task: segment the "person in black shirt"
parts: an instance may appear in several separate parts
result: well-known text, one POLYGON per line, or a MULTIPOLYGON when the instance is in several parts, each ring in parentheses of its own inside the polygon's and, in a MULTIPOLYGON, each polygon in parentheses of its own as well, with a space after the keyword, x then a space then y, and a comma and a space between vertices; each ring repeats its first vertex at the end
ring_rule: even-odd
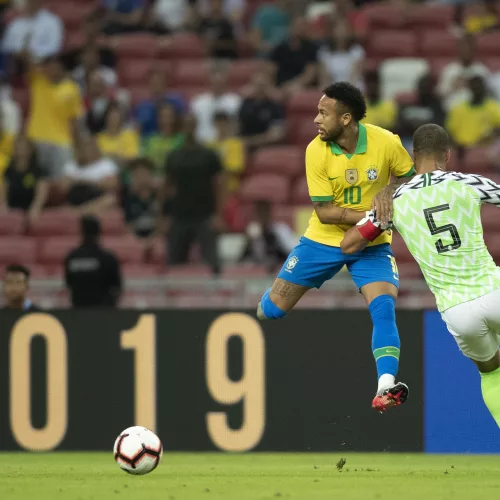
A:
POLYGON ((201 20, 198 27, 198 31, 205 41, 213 57, 220 59, 237 59, 237 44, 232 23, 224 16, 223 9, 222 0, 209 0, 210 4, 209 14, 201 20))
POLYGON ((21 135, 16 141, 13 158, 4 175, 3 183, 0 184, 0 208, 5 208, 22 210, 27 212, 29 222, 32 223, 37 219, 46 203, 49 191, 49 182, 46 174, 39 166, 37 162, 35 149, 32 143, 21 135))
POLYGON ((278 102, 275 96, 275 91, 266 72, 256 73, 254 77, 247 96, 242 103, 239 114, 240 134, 249 148, 253 149, 278 143, 282 141, 285 135, 285 131, 283 122, 284 118, 284 109, 281 103, 278 102))
POLYGON ((290 38, 279 45, 272 51, 270 59, 274 66, 276 74, 276 85, 283 88, 288 94, 299 91, 306 87, 313 85, 317 79, 317 53, 318 49, 316 44, 306 38, 306 33, 307 25, 305 19, 301 18, 297 18, 294 22, 292 28, 290 38))
POLYGON ((86 216, 81 218, 82 245, 71 251, 65 259, 65 280, 71 294, 71 300, 73 307, 112 307, 116 306, 122 290, 122 283, 119 263, 116 256, 99 246, 100 224, 97 218, 86 216))
POLYGON ((34 312, 39 310, 28 298, 30 272, 29 269, 21 265, 9 265, 6 269, 3 284, 3 290, 5 301, 4 309, 13 310, 22 310, 26 312, 34 312))
POLYGON ((139 238, 146 239, 154 235, 157 227, 158 209, 158 203, 153 174, 154 166, 150 159, 142 158, 138 158, 130 163, 129 169, 131 174, 130 184, 124 186, 122 196, 122 205, 127 223, 134 234, 139 238))
POLYGON ((215 152, 199 143, 195 138, 196 120, 192 114, 185 118, 185 141, 183 146, 170 153, 167 158, 165 170, 166 174, 166 190, 169 194, 165 206, 165 215, 169 217, 171 222, 168 234, 168 263, 173 265, 186 263, 191 245, 197 240, 200 244, 203 257, 216 275, 220 272, 220 265, 217 247, 217 233, 223 228, 222 217, 222 205, 224 197, 223 189, 226 184, 223 178, 221 161, 215 152))

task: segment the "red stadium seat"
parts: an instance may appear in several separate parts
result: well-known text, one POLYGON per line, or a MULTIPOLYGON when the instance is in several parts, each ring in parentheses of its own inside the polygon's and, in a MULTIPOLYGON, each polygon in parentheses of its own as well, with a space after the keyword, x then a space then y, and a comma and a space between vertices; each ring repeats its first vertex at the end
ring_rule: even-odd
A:
POLYGON ((180 33, 175 35, 170 39, 161 41, 159 45, 158 45, 160 57, 171 59, 202 59, 208 56, 208 48, 197 35, 190 33, 180 33))
POLYGON ((125 264, 122 269, 122 274, 126 279, 131 278, 150 278, 159 276, 163 272, 159 266, 150 264, 125 264))
POLYGON ((158 47, 156 37, 153 35, 145 33, 134 33, 130 34, 111 37, 109 44, 112 49, 114 49, 120 59, 136 58, 139 59, 152 59, 156 57, 158 53, 158 47))
POLYGON ((210 67, 207 61, 188 60, 186 61, 179 61, 175 68, 173 85, 174 84, 181 88, 188 87, 204 87, 209 80, 210 67))
POLYGON ((376 4, 366 7, 365 11, 370 34, 383 29, 400 30, 405 29, 407 23, 401 14, 392 5, 382 4, 376 4))
POLYGON ((38 262, 41 264, 50 265, 57 265, 62 266, 66 257, 70 251, 76 248, 80 242, 77 236, 60 236, 58 237, 50 237, 43 240, 40 246, 40 250, 38 262))
POLYGON ((398 263, 398 272, 400 281, 412 279, 423 279, 423 275, 421 270, 419 266, 416 261, 411 262, 406 262, 398 263))
POLYGON ((234 265, 228 266, 223 269, 223 277, 228 278, 266 278, 269 274, 265 267, 257 265, 251 264, 240 264, 238 265, 234 265))
POLYGON ((256 73, 263 69, 264 65, 263 61, 259 59, 250 59, 246 60, 244 59, 242 60, 237 60, 231 63, 229 70, 229 80, 231 87, 240 87, 248 83, 256 73))
POLYGON ((417 94, 414 92, 403 92, 396 95, 395 98, 396 101, 399 106, 406 105, 410 105, 415 103, 417 98, 417 94))
POLYGON ((499 227, 499 220, 498 207, 494 205, 484 203, 482 206, 481 213, 481 217, 485 234, 486 232, 494 232, 498 233, 500 228, 499 227))
POLYGON ((499 72, 500 70, 500 57, 481 57, 481 62, 486 65, 491 72, 499 72))
POLYGON ((397 232, 393 232, 392 250, 393 250, 397 262, 414 262, 413 258, 402 238, 397 232))
POLYGON ((500 265, 500 233, 488 232, 484 232, 484 239, 487 246, 488 250, 494 259, 497 265, 500 265))
POLYGON ((66 27, 66 32, 70 32, 72 29, 81 27, 83 21, 95 7, 91 2, 76 2, 51 2, 50 7, 53 13, 57 14, 61 19, 66 27))
POLYGON ((123 212, 120 210, 113 210, 102 214, 99 217, 103 234, 108 235, 120 235, 124 234, 126 229, 123 212))
POLYGON ((293 95, 288 102, 287 111, 287 116, 290 117, 296 115, 308 115, 312 121, 317 112, 318 103, 321 97, 321 92, 318 90, 304 90, 293 95))
POLYGON ((477 147, 475 148, 471 148, 466 151, 464 159, 462 160, 461 171, 465 172, 474 173, 480 173, 488 171, 493 169, 494 167, 489 157, 489 147, 477 147))
POLYGON ((287 177, 275 174, 257 174, 244 180, 241 191, 241 197, 244 202, 252 202, 264 199, 268 200, 272 203, 286 203, 289 197, 290 183, 289 179, 287 177))
POLYGON ((37 236, 50 236, 73 235, 77 235, 79 231, 79 216, 73 211, 66 209, 47 209, 42 212, 35 224, 30 227, 30 234, 37 236))
POLYGON ((457 38, 448 32, 440 30, 429 30, 419 34, 420 46, 420 51, 423 57, 452 57, 456 55, 457 49, 457 38))
POLYGON ((252 160, 251 174, 258 173, 276 173, 286 175, 293 178, 303 173, 304 169, 304 152, 299 148, 292 146, 275 146, 262 149, 256 152, 252 160))
POLYGON ((129 91, 131 100, 133 106, 135 106, 144 100, 149 98, 151 94, 150 87, 147 85, 139 85, 126 89, 129 91))
POLYGON ((207 278, 212 276, 212 273, 209 267, 205 265, 196 265, 191 264, 187 265, 168 266, 166 277, 187 278, 207 278))
POLYGON ((145 253, 143 244, 134 237, 124 236, 120 237, 104 237, 102 243, 103 247, 115 254, 121 263, 126 264, 139 264, 144 261, 145 253))
POLYGON ((20 235, 24 232, 25 226, 25 217, 23 211, 11 211, 5 214, 0 215, 0 236, 9 235, 20 235))
POLYGON ((136 84, 140 85, 145 83, 149 80, 149 76, 154 64, 154 61, 150 59, 133 59, 127 58, 120 61, 118 68, 119 81, 121 85, 127 88, 136 84))
POLYGON ((421 4, 415 5, 411 8, 407 21, 410 26, 416 29, 426 28, 433 28, 445 30, 452 24, 454 12, 452 6, 448 5, 424 5, 421 4))
POLYGON ((406 31, 387 30, 375 32, 370 38, 368 49, 368 53, 370 56, 382 58, 411 57, 416 55, 417 51, 417 43, 415 33, 406 31))
POLYGON ((488 56, 498 56, 499 52, 500 44, 500 32, 491 32, 480 35, 477 39, 477 50, 481 57, 488 56))
POLYGON ((288 120, 288 135, 293 143, 302 147, 308 145, 318 134, 317 128, 313 121, 315 114, 315 107, 310 112, 310 116, 296 117, 288 120))
POLYGON ((30 265, 36 262, 37 256, 37 243, 34 239, 26 237, 15 237, 17 236, 9 237, 6 236, 2 238, 2 242, 0 245, 0 264, 3 266, 11 264, 17 264, 30 265))
POLYGON ((149 259, 152 263, 162 265, 164 266, 166 262, 166 253, 167 249, 166 246, 166 242, 162 237, 154 241, 152 251, 149 259))
POLYGON ((455 59, 451 57, 438 57, 434 58, 430 58, 429 63, 431 68, 431 72, 434 77, 439 78, 439 77, 446 66, 448 66, 452 61, 453 63, 455 59))
POLYGON ((272 211, 272 216, 274 221, 283 223, 287 224, 291 228, 293 228, 295 224, 295 214, 296 208, 292 205, 274 205, 272 211))
POLYGON ((291 200, 293 204, 299 205, 303 205, 310 204, 311 200, 309 195, 307 181, 305 176, 296 180, 292 188, 291 200))

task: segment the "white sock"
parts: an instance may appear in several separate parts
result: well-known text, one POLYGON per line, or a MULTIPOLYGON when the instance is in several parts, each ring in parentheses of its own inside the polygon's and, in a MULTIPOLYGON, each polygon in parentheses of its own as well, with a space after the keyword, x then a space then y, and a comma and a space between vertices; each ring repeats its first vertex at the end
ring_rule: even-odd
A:
POLYGON ((378 383, 378 388, 377 392, 380 393, 389 388, 395 385, 395 378, 393 375, 389 374, 384 374, 380 376, 378 383))

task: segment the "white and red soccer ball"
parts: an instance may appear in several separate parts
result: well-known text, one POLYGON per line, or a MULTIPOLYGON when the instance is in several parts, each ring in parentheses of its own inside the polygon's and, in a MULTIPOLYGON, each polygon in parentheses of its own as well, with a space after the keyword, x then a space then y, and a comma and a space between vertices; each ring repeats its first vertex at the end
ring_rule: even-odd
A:
POLYGON ((156 468, 162 456, 162 443, 155 433, 146 428, 138 426, 134 426, 126 429, 119 435, 114 444, 114 456, 115 460, 122 470, 134 475, 143 475, 148 473, 156 468))

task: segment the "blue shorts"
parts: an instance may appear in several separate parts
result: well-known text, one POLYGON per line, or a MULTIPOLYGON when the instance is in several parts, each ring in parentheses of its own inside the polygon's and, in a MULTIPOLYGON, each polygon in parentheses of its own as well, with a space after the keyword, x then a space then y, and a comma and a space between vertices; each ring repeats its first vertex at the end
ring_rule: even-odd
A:
POLYGON ((320 288, 324 282, 332 278, 346 265, 358 289, 370 283, 377 282, 389 282, 399 288, 399 277, 396 263, 390 244, 383 244, 367 248, 360 252, 349 255, 343 254, 340 247, 334 247, 315 242, 302 236, 299 243, 290 254, 277 277, 293 283, 313 288, 320 288))

